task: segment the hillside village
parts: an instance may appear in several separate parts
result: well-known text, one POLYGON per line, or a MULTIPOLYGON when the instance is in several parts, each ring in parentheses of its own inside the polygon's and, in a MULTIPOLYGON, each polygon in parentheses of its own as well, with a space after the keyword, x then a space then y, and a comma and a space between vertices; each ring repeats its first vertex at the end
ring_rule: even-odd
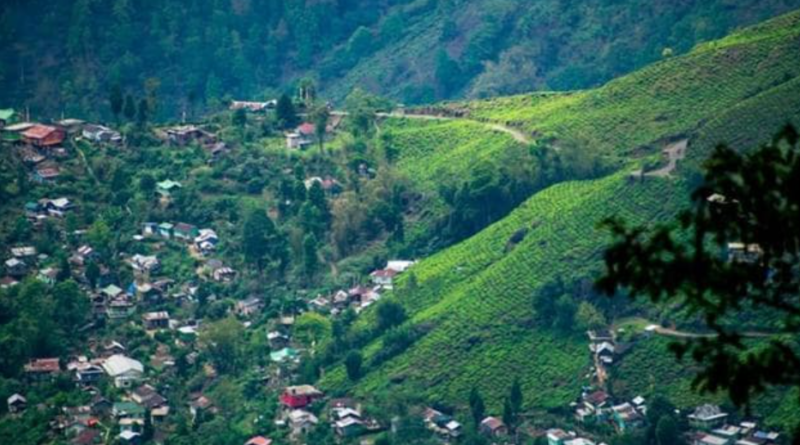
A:
MULTIPOLYGON (((206 77, 202 57, 169 75, 186 76, 187 90, 168 89, 156 78, 133 80, 130 53, 107 66, 117 82, 102 99, 77 98, 68 77, 51 77, 58 64, 46 64, 30 82, 29 56, 19 58, 19 73, 0 67, 0 83, 40 86, 33 101, 24 90, 0 115, 0 337, 0 443, 48 444, 279 445, 297 444, 422 445, 789 445, 800 418, 796 363, 800 317, 782 305, 798 286, 795 189, 800 149, 800 111, 800 11, 689 49, 648 48, 660 62, 593 89, 502 96, 406 107, 370 93, 377 84, 395 83, 400 71, 348 86, 347 98, 335 105, 316 96, 323 79, 311 77, 253 95, 228 87, 246 79, 206 77), (59 113, 35 107, 57 89, 59 113), (729 182, 712 182, 714 168, 733 173, 729 182)), ((480 25, 466 41, 437 37, 473 23, 425 23, 444 53, 414 48, 437 66, 435 91, 405 91, 401 96, 452 97, 459 77, 488 80, 464 69, 536 71, 511 59, 454 61, 449 54, 485 51, 503 27, 494 18, 480 25)), ((273 65, 248 66, 242 52, 255 42, 298 38, 287 31, 308 25, 301 15, 286 14, 287 22, 262 36, 223 32, 187 40, 205 57, 209 39, 229 45, 214 54, 232 74, 259 77, 275 74, 273 65)), ((336 72, 357 65, 352 55, 404 28, 401 15, 377 35, 361 25, 344 48, 330 50, 346 64, 325 67, 336 72)), ((204 21, 162 21, 154 14, 159 58, 175 48, 174 28, 199 36, 204 21)), ((235 15, 214 10, 214 30, 225 29, 221 22, 261 23, 248 2, 231 2, 235 15)), ((91 66, 89 31, 58 36, 70 46, 69 57, 91 66)), ((397 6, 413 16, 448 16, 444 3, 423 1, 397 6)), ((316 42, 310 39, 296 53, 297 64, 313 64, 316 42)), ((74 19, 110 5, 76 1, 74 19)), ((115 20, 129 14, 127 1, 113 2, 115 20)), ((41 29, 55 29, 53 12, 44 15, 41 29)), ((114 35, 136 36, 131 28, 111 26, 114 35)), ((347 15, 348 25, 378 19, 347 15)), ((0 43, 15 33, 0 25, 0 43)), ((558 75, 581 77, 581 67, 558 75)))
MULTIPOLYGON (((17 243, 6 252, 2 288, 11 289, 36 280, 51 290, 69 281, 77 284, 83 325, 77 331, 86 341, 74 344, 63 356, 31 357, 21 370, 22 384, 7 399, 7 417, 18 418, 34 411, 48 417, 48 437, 78 445, 106 443, 167 443, 182 421, 194 429, 215 418, 227 418, 225 411, 234 408, 207 391, 218 383, 220 363, 209 355, 218 346, 206 340, 208 325, 198 314, 198 305, 211 304, 241 279, 241 273, 226 257, 228 228, 212 225, 194 225, 190 219, 147 220, 116 236, 125 240, 126 250, 107 252, 108 247, 95 245, 97 227, 76 226, 73 215, 80 210, 80 197, 45 193, 49 197, 25 203, 18 211, 34 231, 51 230, 63 253, 60 259, 39 251, 36 245, 17 243), (69 388, 71 402, 42 402, 50 387, 69 388), (173 275, 164 263, 191 258, 189 273, 173 275), (176 377, 191 377, 190 392, 174 391, 176 377)), ((248 374, 268 409, 254 420, 252 431, 264 431, 251 437, 244 444, 312 443, 322 429, 343 443, 372 443, 381 433, 398 429, 399 417, 373 416, 362 401, 345 394, 327 394, 310 383, 303 366, 315 353, 315 341, 300 340, 318 320, 350 320, 394 292, 397 277, 414 275, 415 260, 390 260, 357 282, 326 294, 308 295, 301 303, 274 309, 256 292, 236 300, 218 315, 238 325, 229 328, 259 344, 260 357, 250 357, 248 374)), ((607 330, 588 331, 587 347, 593 366, 583 391, 565 411, 573 413, 547 425, 521 411, 521 407, 475 419, 476 433, 488 443, 502 444, 519 443, 524 437, 551 445, 591 445, 603 443, 601 438, 645 428, 653 422, 646 398, 620 399, 608 393, 615 365, 638 340, 619 342, 617 333, 607 330)), ((112 127, 69 119, 51 123, 16 123, 13 110, 0 112, 4 147, 25 166, 31 181, 46 191, 58 190, 63 171, 74 175, 78 158, 83 161, 84 173, 90 173, 83 150, 125 150, 126 137, 112 127)), ((781 443, 781 434, 759 430, 757 423, 709 404, 688 412, 676 412, 692 445, 772 445, 781 443)), ((153 136, 168 147, 201 149, 208 163, 220 162, 237 151, 202 125, 182 125, 154 129, 153 136)), ((441 443, 458 443, 464 440, 467 412, 437 409, 433 406, 420 407, 413 416, 441 443)), ((185 187, 177 177, 164 177, 148 188, 148 199, 161 208, 175 207, 175 195, 185 187)), ((320 136, 308 121, 285 133, 285 151, 310 150, 320 136)), ((326 195, 342 193, 344 185, 331 177, 312 176, 299 182, 307 191, 318 187, 326 195)), ((231 102, 231 112, 270 113, 277 102, 231 102)), ((342 114, 327 126, 323 138, 334 140, 342 114)))

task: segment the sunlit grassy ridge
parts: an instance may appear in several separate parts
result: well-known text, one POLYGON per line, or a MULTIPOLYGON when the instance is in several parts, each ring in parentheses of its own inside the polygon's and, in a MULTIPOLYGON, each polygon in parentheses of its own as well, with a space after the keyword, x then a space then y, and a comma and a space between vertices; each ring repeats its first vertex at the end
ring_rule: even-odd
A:
MULTIPOLYGON (((682 200, 674 189, 683 187, 680 182, 656 181, 630 185, 620 174, 597 181, 571 182, 556 186, 536 195, 506 218, 470 239, 431 257, 414 268, 420 286, 401 300, 411 315, 411 324, 432 326, 432 331, 404 354, 388 362, 365 377, 357 389, 365 393, 390 388, 392 379, 417 388, 432 400, 463 401, 473 385, 483 389, 497 407, 502 392, 496 389, 507 387, 515 377, 520 378, 530 407, 557 407, 573 398, 589 368, 589 356, 583 333, 567 334, 537 328, 532 321, 531 295, 538 287, 559 277, 566 279, 582 277, 598 269, 603 235, 594 224, 613 213, 641 222, 671 214, 682 200), (524 227, 530 231, 523 241, 509 252, 506 247, 512 234, 524 227)), ((331 388, 344 386, 344 374, 340 371, 328 375, 324 383, 331 388)))
POLYGON ((665 60, 594 90, 562 94, 534 94, 466 103, 473 117, 508 123, 588 149, 623 155, 654 140, 686 134, 699 127, 708 120, 745 100, 792 81, 800 74, 800 60, 797 56, 797 39, 800 34, 800 13, 792 13, 738 33, 719 41, 702 45, 688 55, 665 60))
POLYGON ((400 156, 397 164, 398 170, 410 178, 418 185, 426 189, 433 189, 441 182, 444 175, 465 176, 476 164, 497 158, 510 149, 522 145, 510 136, 500 132, 487 130, 486 124, 468 120, 422 121, 414 121, 398 119, 391 119, 382 125, 386 132, 391 135, 393 144, 400 148, 400 156))

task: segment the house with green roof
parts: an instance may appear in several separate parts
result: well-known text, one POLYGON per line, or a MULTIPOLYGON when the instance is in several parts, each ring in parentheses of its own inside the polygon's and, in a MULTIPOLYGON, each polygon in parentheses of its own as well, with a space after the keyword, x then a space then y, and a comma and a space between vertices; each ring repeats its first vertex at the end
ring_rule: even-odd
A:
POLYGON ((119 402, 113 404, 112 410, 112 414, 117 418, 144 418, 145 412, 145 408, 135 402, 127 401, 119 402))
POLYGON ((169 197, 173 191, 182 187, 182 185, 178 182, 168 179, 157 183, 157 193, 164 197, 169 197))
POLYGON ((270 353, 270 357, 271 361, 278 363, 283 363, 287 361, 294 360, 299 356, 299 352, 293 348, 288 347, 278 351, 270 353))
POLYGON ((12 109, 0 109, 0 130, 6 126, 15 122, 16 120, 16 112, 12 109))
POLYGON ((158 234, 163 237, 168 239, 172 237, 173 233, 174 225, 170 223, 164 222, 165 223, 161 223, 157 226, 158 232, 158 234))

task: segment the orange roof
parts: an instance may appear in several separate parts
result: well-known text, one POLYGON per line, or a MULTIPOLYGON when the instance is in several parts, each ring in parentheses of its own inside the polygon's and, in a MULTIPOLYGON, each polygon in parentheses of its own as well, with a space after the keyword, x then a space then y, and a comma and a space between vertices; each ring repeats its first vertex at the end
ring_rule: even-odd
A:
POLYGON ((315 125, 307 122, 305 123, 304 123, 298 127, 298 131, 303 134, 308 135, 314 134, 315 130, 315 125))
POLYGON ((38 359, 32 359, 29 363, 25 365, 25 372, 56 372, 60 371, 60 366, 58 358, 42 358, 38 359))
POLYGON ((272 444, 272 440, 264 437, 262 436, 257 436, 252 438, 244 445, 270 445, 272 444))
POLYGON ((24 137, 32 139, 43 139, 58 130, 54 127, 45 125, 37 124, 23 133, 24 137))

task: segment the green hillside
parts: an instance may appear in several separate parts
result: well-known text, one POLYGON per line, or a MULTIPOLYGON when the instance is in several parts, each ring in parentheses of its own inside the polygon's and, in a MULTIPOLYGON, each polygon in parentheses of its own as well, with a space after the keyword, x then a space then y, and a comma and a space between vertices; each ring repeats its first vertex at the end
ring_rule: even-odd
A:
MULTIPOLYGON (((554 408, 569 402, 585 381, 579 378, 588 372, 589 356, 583 332, 567 335, 535 327, 531 297, 538 287, 557 278, 566 280, 582 278, 597 270, 604 237, 592 223, 614 213, 639 221, 665 216, 674 211, 681 202, 681 186, 667 181, 654 181, 639 185, 627 185, 620 174, 598 181, 574 182, 556 186, 536 195, 505 219, 466 241, 426 260, 414 268, 420 288, 400 301, 412 315, 411 323, 432 326, 432 331, 405 353, 369 374, 358 388, 365 393, 392 387, 390 381, 400 380, 429 396, 431 400, 463 401, 474 385, 493 396, 491 402, 496 408, 512 378, 519 376, 530 406, 554 408), (513 234, 524 227, 530 229, 524 241, 507 254, 506 245, 513 234), (664 203, 664 196, 675 196, 664 203)), ((325 384, 334 387, 342 385, 343 372, 328 374, 325 384)))
MULTIPOLYGON (((626 156, 658 139, 689 134, 707 120, 718 116, 785 83, 791 83, 798 75, 797 60, 789 55, 796 51, 796 38, 800 33, 800 15, 793 13, 720 41, 700 46, 688 55, 661 62, 609 83, 598 89, 567 94, 528 95, 451 105, 455 108, 466 108, 472 118, 508 123, 525 131, 564 143, 626 156)), ((759 112, 755 116, 769 116, 759 112)))
POLYGON ((407 103, 427 103, 448 98, 497 96, 546 89, 567 90, 595 86, 660 59, 664 53, 683 54, 698 43, 721 37, 738 27, 750 25, 800 6, 797 0, 686 1, 682 2, 631 0, 608 2, 592 0, 526 2, 519 0, 395 0, 387 2, 345 1, 216 0, 207 2, 120 0, 38 1, 8 2, 0 15, 0 101, 6 106, 30 106, 33 112, 55 117, 64 113, 86 118, 110 118, 107 101, 109 89, 117 84, 133 96, 157 98, 159 118, 171 118, 217 108, 228 98, 269 98, 303 77, 315 78, 326 97, 340 102, 356 86, 407 103))
MULTIPOLYGON (((498 122, 519 128, 557 148, 580 147, 589 153, 598 151, 619 160, 623 166, 618 172, 598 180, 565 182, 536 194, 507 217, 467 240, 428 258, 412 269, 418 286, 398 292, 394 299, 405 307, 411 317, 407 324, 423 329, 427 333, 402 354, 376 366, 354 386, 360 395, 408 390, 434 402, 463 404, 473 386, 490 395, 490 406, 498 412, 501 398, 515 377, 520 379, 528 408, 562 408, 577 395, 590 365, 586 337, 578 329, 571 336, 555 331, 534 317, 532 296, 545 285, 559 279, 570 284, 588 279, 599 270, 601 249, 606 239, 596 226, 606 216, 617 215, 637 223, 664 221, 684 205, 698 161, 715 142, 731 138, 738 147, 762 141, 787 121, 799 119, 800 61, 792 56, 800 30, 800 13, 794 13, 622 78, 596 90, 560 95, 531 95, 477 102, 450 104, 449 108, 469 111, 468 119, 498 122), (633 181, 626 175, 669 141, 689 137, 689 157, 671 177, 633 181), (513 235, 523 233, 525 238, 515 244, 509 243, 513 235)), ((459 147, 435 143, 454 129, 477 124, 419 122, 401 125, 393 130, 402 144, 400 165, 418 174, 424 187, 426 166, 459 166, 465 156, 475 159, 493 152, 495 144, 469 143, 459 147)), ((652 381, 665 382, 664 390, 687 404, 688 373, 673 375, 669 365, 654 363, 652 381)), ((646 346, 621 372, 647 368, 650 360, 663 360, 662 354, 646 346)), ((350 386, 341 367, 326 373, 322 385, 328 389, 343 390, 350 386)), ((382 349, 380 338, 364 348, 367 361, 382 349)), ((575 297, 602 305, 585 295, 575 297)), ((635 390, 646 390, 646 381, 635 390)))

